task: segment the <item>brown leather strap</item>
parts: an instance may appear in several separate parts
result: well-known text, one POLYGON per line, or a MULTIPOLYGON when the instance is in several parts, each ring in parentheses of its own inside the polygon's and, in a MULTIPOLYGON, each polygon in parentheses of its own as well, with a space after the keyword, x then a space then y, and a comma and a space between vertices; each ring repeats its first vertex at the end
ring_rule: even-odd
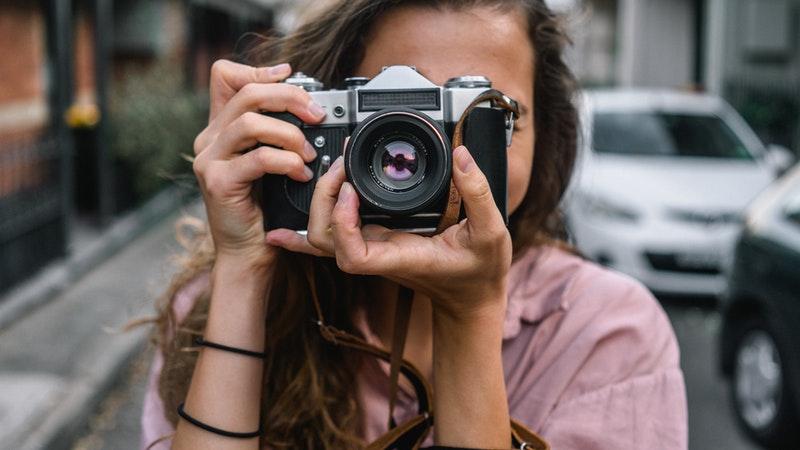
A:
MULTIPOLYGON (((321 336, 327 341, 335 345, 339 345, 365 353, 391 363, 392 355, 387 350, 373 345, 361 338, 345 331, 336 328, 325 323, 324 316, 313 283, 313 277, 310 266, 306 274, 310 286, 311 296, 317 317, 317 323, 321 336)), ((399 357, 399 370, 411 383, 416 395, 418 404, 418 413, 429 418, 432 413, 432 390, 425 377, 409 362, 399 357)), ((411 301, 403 302, 405 293, 401 291, 397 303, 406 303, 410 309, 411 301)), ((408 317, 405 319, 406 325, 400 328, 407 330, 408 317)), ((402 349, 398 353, 402 357, 402 349)))
POLYGON ((432 424, 432 421, 429 415, 419 415, 404 423, 390 430, 371 443, 366 448, 367 450, 408 449, 418 449, 427 436, 432 424))
POLYGON ((395 426, 393 415, 397 397, 399 371, 401 364, 407 333, 414 295, 413 290, 400 286, 395 306, 395 321, 393 327, 393 336, 390 360, 390 385, 389 406, 388 429, 394 428, 395 426))
POLYGON ((542 438, 519 422, 511 418, 512 439, 514 448, 523 448, 529 450, 550 450, 549 444, 542 438))
MULTIPOLYGON (((516 119, 519 115, 519 108, 517 104, 499 91, 491 89, 484 92, 473 100, 473 101, 466 109, 455 126, 452 141, 452 150, 454 150, 463 144, 463 127, 470 112, 481 104, 487 102, 492 102, 493 106, 502 108, 512 112, 516 119)), ((458 222, 461 208, 461 198, 451 178, 447 204, 437 227, 436 233, 437 235, 458 222)), ((471 152, 476 149, 470 149, 471 152)))

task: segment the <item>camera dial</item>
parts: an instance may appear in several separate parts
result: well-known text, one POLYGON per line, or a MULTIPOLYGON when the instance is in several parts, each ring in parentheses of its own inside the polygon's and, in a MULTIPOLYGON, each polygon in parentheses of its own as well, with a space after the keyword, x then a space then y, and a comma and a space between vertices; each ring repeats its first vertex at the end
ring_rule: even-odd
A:
POLYGON ((492 84, 490 80, 483 76, 462 76, 449 79, 444 86, 447 88, 491 88, 492 84))
POLYGON ((349 77, 344 80, 345 84, 348 89, 356 89, 366 84, 371 80, 367 77, 349 77))
POLYGON ((321 91, 324 87, 323 83, 315 78, 308 76, 301 72, 295 72, 292 76, 284 80, 285 83, 295 85, 301 87, 305 90, 311 92, 321 91))

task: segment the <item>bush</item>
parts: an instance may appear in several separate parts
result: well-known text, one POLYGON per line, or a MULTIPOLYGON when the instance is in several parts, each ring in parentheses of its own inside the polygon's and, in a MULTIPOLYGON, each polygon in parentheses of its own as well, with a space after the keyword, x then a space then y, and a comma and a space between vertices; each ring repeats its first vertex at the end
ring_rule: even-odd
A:
POLYGON ((184 177, 191 173, 191 164, 187 162, 186 155, 191 155, 194 138, 203 128, 207 120, 207 95, 194 92, 186 88, 180 64, 159 62, 143 70, 128 73, 125 78, 116 83, 110 94, 110 144, 118 164, 130 171, 134 192, 139 200, 147 199, 174 180, 184 177))

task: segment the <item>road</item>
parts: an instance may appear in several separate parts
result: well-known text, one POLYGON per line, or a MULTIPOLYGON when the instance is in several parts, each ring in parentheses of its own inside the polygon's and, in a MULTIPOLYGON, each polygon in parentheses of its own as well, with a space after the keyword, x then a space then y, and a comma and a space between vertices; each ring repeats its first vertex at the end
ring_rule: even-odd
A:
POLYGON ((681 350, 681 364, 686 382, 689 407, 689 449, 694 450, 746 450, 759 448, 746 439, 735 423, 728 395, 728 385, 718 375, 717 342, 718 331, 721 324, 720 315, 709 302, 696 302, 690 299, 661 300, 675 329, 681 350))
MULTIPOLYGON (((693 450, 749 450, 757 448, 744 437, 734 423, 727 393, 727 386, 719 377, 716 370, 716 336, 720 324, 719 315, 709 303, 697 303, 687 299, 677 300, 663 300, 663 304, 674 326, 682 351, 681 363, 686 377, 690 423, 689 448, 693 450)), ((101 449, 130 450, 139 449, 139 419, 149 354, 136 361, 127 376, 127 380, 120 388, 109 395, 91 421, 89 430, 74 445, 74 450, 97 450, 101 449)))

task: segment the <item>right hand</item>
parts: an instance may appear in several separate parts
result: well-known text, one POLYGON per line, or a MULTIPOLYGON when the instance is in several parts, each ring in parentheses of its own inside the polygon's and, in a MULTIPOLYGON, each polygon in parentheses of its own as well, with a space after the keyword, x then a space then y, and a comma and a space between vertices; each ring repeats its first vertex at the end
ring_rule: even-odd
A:
POLYGON ((306 140, 299 128, 286 122, 260 114, 259 111, 290 112, 306 123, 317 124, 326 116, 324 110, 312 102, 310 95, 300 87, 279 83, 290 75, 293 69, 287 64, 258 68, 219 59, 212 67, 210 81, 210 114, 208 126, 196 137, 194 144, 195 159, 193 165, 205 203, 210 229, 218 258, 235 259, 252 266, 269 266, 274 258, 275 248, 266 244, 261 210, 251 195, 253 182, 266 174, 281 174, 302 182, 309 181, 313 175, 305 164, 316 159, 316 151, 306 140), (243 152, 256 145, 260 146, 251 151, 243 152))

